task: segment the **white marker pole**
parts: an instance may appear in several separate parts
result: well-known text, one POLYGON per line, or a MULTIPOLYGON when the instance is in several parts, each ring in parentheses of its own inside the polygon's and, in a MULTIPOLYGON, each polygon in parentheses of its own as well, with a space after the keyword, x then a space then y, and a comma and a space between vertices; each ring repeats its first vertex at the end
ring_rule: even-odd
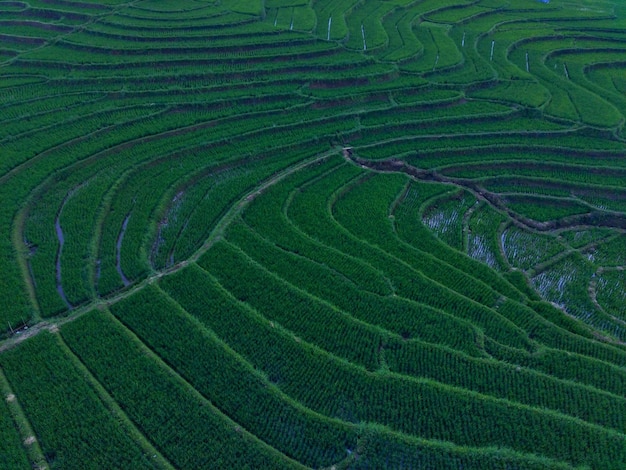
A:
POLYGON ((492 40, 491 45, 490 57, 490 61, 494 60, 493 59, 494 50, 495 42, 496 41, 492 40))
POLYGON ((366 43, 364 28, 364 26, 362 23, 361 28, 362 35, 363 41, 363 50, 365 51, 367 50, 366 43))
POLYGON ((330 32, 332 20, 332 16, 330 16, 328 22, 327 39, 329 42, 330 38, 330 32))

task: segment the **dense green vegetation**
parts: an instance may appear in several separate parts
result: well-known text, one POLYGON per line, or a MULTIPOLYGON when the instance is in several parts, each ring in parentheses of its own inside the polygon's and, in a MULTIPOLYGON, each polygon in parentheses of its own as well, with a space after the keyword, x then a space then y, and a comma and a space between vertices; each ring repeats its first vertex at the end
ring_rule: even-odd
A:
POLYGON ((0 344, 0 468, 261 468, 622 469, 626 467, 626 81, 626 9, 616 0, 519 0, 80 0, 0 1, 0 344))

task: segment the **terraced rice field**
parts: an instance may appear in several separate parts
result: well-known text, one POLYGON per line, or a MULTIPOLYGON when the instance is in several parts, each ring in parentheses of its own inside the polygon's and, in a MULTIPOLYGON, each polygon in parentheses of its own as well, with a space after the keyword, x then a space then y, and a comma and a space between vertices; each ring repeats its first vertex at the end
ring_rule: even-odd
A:
POLYGON ((0 0, 0 392, 0 468, 147 468, 506 469, 626 469, 626 7, 618 0, 264 0, 0 0))

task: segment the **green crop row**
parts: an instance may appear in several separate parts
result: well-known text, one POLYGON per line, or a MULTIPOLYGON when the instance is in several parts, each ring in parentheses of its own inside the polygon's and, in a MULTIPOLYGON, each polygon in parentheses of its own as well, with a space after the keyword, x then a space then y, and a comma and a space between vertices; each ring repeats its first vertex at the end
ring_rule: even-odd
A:
POLYGON ((468 215, 468 211, 478 202, 472 194, 465 192, 459 192, 452 195, 446 195, 434 200, 429 201, 428 205, 424 207, 422 217, 423 223, 429 227, 440 239, 452 247, 463 252, 466 238, 465 229, 465 220, 468 215))
MULTIPOLYGON (((71 31, 71 29, 66 27, 50 28, 45 28, 38 25, 30 24, 27 25, 18 23, 3 22, 2 29, 3 39, 8 42, 11 42, 11 36, 18 40, 22 38, 28 38, 51 39, 71 31)), ((38 45, 37 41, 26 41, 33 46, 38 45)))
POLYGON ((515 452, 505 448, 470 448, 437 441, 430 441, 408 437, 373 433, 364 430, 358 448, 359 454, 344 467, 351 470, 368 470, 372 468, 429 468, 445 470, 456 470, 460 468, 471 470, 490 470, 498 468, 535 470, 560 469, 570 469, 571 465, 543 457, 515 452))
MULTIPOLYGON (((120 220, 112 225, 106 221, 104 225, 107 230, 111 227, 120 227, 123 220, 134 206, 137 214, 150 214, 154 209, 147 211, 140 210, 142 197, 153 197, 155 187, 170 187, 172 182, 188 173, 202 168, 196 158, 204 158, 205 151, 196 157, 182 160, 174 172, 162 173, 163 165, 171 165, 170 160, 164 160, 160 166, 153 166, 147 171, 133 172, 137 176, 151 183, 138 183, 135 178, 126 176, 122 185, 115 188, 115 193, 112 204, 118 209, 114 216, 120 220), (161 184, 151 173, 161 174, 160 178, 170 182, 161 184)), ((85 270, 84 258, 93 258, 89 241, 96 232, 88 233, 95 222, 96 211, 92 209, 99 199, 98 194, 104 194, 109 190, 111 183, 105 178, 99 178, 101 190, 95 191, 96 183, 91 182, 87 191, 81 191, 68 200, 68 207, 87 214, 87 219, 92 219, 92 223, 85 223, 85 217, 67 218, 67 223, 78 222, 75 230, 64 233, 69 242, 83 244, 78 249, 74 244, 68 252, 73 258, 66 267, 75 276, 69 278, 78 281, 66 284, 73 290, 86 283, 89 292, 92 277, 85 270), (78 233, 87 230, 80 237, 78 233)), ((27 242, 37 247, 37 252, 30 258, 36 278, 39 278, 42 269, 48 272, 56 253, 57 242, 53 233, 54 219, 61 204, 50 204, 49 196, 42 208, 48 212, 48 218, 31 211, 30 219, 32 219, 25 232, 27 242), (42 229, 50 234, 47 238, 42 233, 42 229), (48 224, 42 223, 45 219, 49 220, 48 224)), ((129 234, 136 230, 137 235, 129 238, 136 246, 122 245, 122 251, 127 253, 129 249, 132 256, 122 253, 123 270, 130 279, 144 275, 146 267, 146 258, 141 253, 145 230, 146 220, 136 216, 129 222, 129 234), (136 262, 132 260, 138 260, 140 264, 126 264, 136 262)), ((177 140, 165 142, 160 139, 154 140, 154 145, 141 145, 141 154, 137 154, 132 146, 114 158, 121 161, 114 171, 115 175, 120 175, 133 164, 137 165, 142 159, 153 158, 160 153, 167 153, 166 149, 169 144, 172 149, 179 148, 185 142, 179 135, 177 140)), ((105 244, 111 248, 103 261, 101 272, 103 276, 102 292, 109 292, 110 286, 117 287, 117 281, 109 282, 118 276, 111 272, 115 262, 111 262, 115 257, 113 249, 116 243, 106 239, 117 240, 119 228, 110 235, 104 235, 105 244)), ((48 313, 55 313, 65 308, 58 300, 53 283, 45 289, 43 280, 41 292, 50 292, 49 296, 56 299, 56 307, 50 306, 44 301, 41 309, 48 313)), ((199 138, 203 143, 207 140, 203 134, 192 131, 186 145, 190 145, 199 138)), ((71 184, 66 183, 55 191, 62 200, 72 188, 71 184)), ((84 172, 73 175, 71 179, 76 186, 84 179, 91 179, 89 172, 85 176, 84 172)), ((75 295, 68 295, 72 304, 78 303, 86 298, 84 291, 75 295)), ((229 134, 233 129, 224 125, 223 130, 229 134)), ((250 121, 255 127, 263 124, 256 121, 250 121)), ((111 159, 103 160, 111 169, 111 159)), ((213 138, 218 138, 221 134, 214 132, 213 138)), ((110 178, 113 174, 108 171, 104 174, 110 178)), ((194 119, 192 115, 187 115, 187 119, 194 119)), ((63 260, 68 258, 64 251, 63 260)))
POLYGON ((354 8, 346 19, 348 30, 348 35, 345 44, 347 48, 358 50, 367 51, 386 46, 388 42, 388 37, 381 20, 385 16, 393 10, 394 5, 386 2, 359 2, 354 8))
POLYGON ((386 113, 377 112, 366 113, 360 117, 363 125, 369 127, 380 126, 384 126, 386 131, 393 132, 394 127, 400 125, 403 127, 411 129, 410 124, 415 122, 432 121, 439 121, 461 116, 470 119, 491 115, 495 115, 501 118, 505 115, 511 113, 511 107, 486 102, 474 101, 467 102, 455 103, 445 102, 440 106, 425 104, 414 104, 407 106, 396 107, 389 109, 386 113))
MULTIPOLYGON (((44 77, 37 76, 35 73, 33 76, 20 76, 19 74, 16 76, 8 76, 4 78, 2 84, 0 84, 0 87, 3 91, 3 95, 9 96, 13 93, 15 89, 24 88, 28 88, 28 85, 33 85, 44 82, 46 81, 44 77)), ((14 57, 14 53, 11 53, 7 51, 3 51, 3 55, 10 57, 14 57)))
MULTIPOLYGON (((587 325, 572 318, 549 303, 535 301, 526 306, 507 300, 499 307, 499 311, 526 330, 537 341, 549 347, 560 350, 559 355, 572 357, 572 353, 587 356, 586 359, 577 359, 578 362, 588 361, 586 366, 579 365, 571 370, 568 375, 557 375, 563 378, 575 377, 579 382, 590 383, 600 389, 607 389, 614 393, 615 389, 608 379, 610 373, 606 372, 594 374, 589 374, 590 370, 610 369, 623 366, 626 361, 625 351, 619 345, 602 343, 596 341, 591 329, 587 325), (598 361, 603 361, 606 365, 600 366, 591 364, 598 361)), ((558 370, 565 371, 566 367, 558 370)))
POLYGON ((565 217, 588 213, 593 209, 589 207, 571 199, 563 199, 552 197, 543 197, 515 195, 506 196, 506 202, 508 207, 515 212, 525 217, 542 222, 547 222, 553 220, 557 220, 565 217))
POLYGON ((626 318, 622 308, 626 302, 624 290, 625 280, 624 271, 619 271, 607 271, 600 273, 596 286, 596 299, 600 306, 607 311, 614 313, 615 316, 623 320, 626 318))
POLYGON ((467 247, 467 252, 468 256, 485 264, 496 271, 500 271, 504 270, 506 263, 500 249, 499 241, 496 237, 500 224, 507 220, 505 216, 494 210, 489 206, 482 202, 471 216, 468 222, 467 247))
POLYGON ((291 223, 281 212, 289 210, 289 202, 294 191, 298 191, 300 186, 304 186, 330 172, 338 172, 355 175, 359 174, 359 170, 352 166, 343 164, 339 158, 331 158, 313 168, 308 168, 299 175, 293 175, 286 181, 272 187, 255 197, 254 202, 247 207, 243 215, 245 222, 255 227, 257 232, 270 239, 279 247, 292 253, 306 257, 315 263, 326 266, 331 270, 338 273, 361 290, 378 295, 389 296, 392 292, 392 288, 383 274, 364 262, 309 238, 295 227, 291 223))
POLYGON ((515 178, 517 177, 499 176, 501 177, 487 178, 481 181, 481 186, 491 192, 497 193, 522 194, 530 194, 563 197, 567 197, 571 196, 574 185, 566 185, 561 182, 545 178, 535 177, 523 177, 515 178))
POLYGON ((360 180, 345 191, 333 204, 333 215, 339 224, 344 227, 358 238, 382 249, 389 255, 409 265, 435 283, 445 286, 475 301, 488 306, 494 305, 497 297, 490 287, 459 271, 429 253, 407 245, 398 240, 389 217, 396 199, 400 196, 407 182, 407 177, 398 175, 381 175, 374 177, 360 180), (370 222, 364 224, 366 216, 370 222))
MULTIPOLYGON (((275 30, 269 30, 266 24, 259 22, 230 23, 225 27, 194 27, 190 26, 176 27, 159 27, 160 19, 156 19, 150 22, 137 23, 125 18, 117 17, 110 23, 107 18, 103 18, 96 22, 89 24, 86 29, 93 32, 99 32, 105 34, 154 39, 168 38, 172 40, 184 40, 199 37, 215 37, 220 38, 228 36, 252 36, 275 33, 275 30)), ((234 18, 230 14, 224 19, 234 18)), ((173 14, 181 14, 176 9, 173 14)), ((159 12, 158 17, 163 13, 159 12)))
POLYGON ((188 0, 183 0, 177 4, 167 0, 158 4, 152 3, 137 5, 132 5, 128 8, 122 10, 124 16, 129 17, 156 21, 160 19, 163 20, 188 20, 199 19, 221 15, 229 10, 226 5, 206 4, 201 4, 188 0))
POLYGON ((78 12, 83 11, 83 13, 96 14, 111 11, 111 7, 122 2, 119 0, 105 0, 101 2, 92 0, 88 0, 80 2, 65 2, 61 1, 47 2, 44 0, 33 0, 29 5, 37 8, 48 9, 54 12, 66 12, 77 15, 78 12))
POLYGON ((76 125, 68 126, 57 126, 52 132, 48 128, 44 135, 29 135, 12 139, 7 143, 3 144, 3 159, 0 168, 0 173, 4 174, 17 166, 47 150, 82 137, 86 137, 104 128, 114 126, 120 126, 157 113, 162 110, 156 107, 136 106, 131 108, 113 109, 97 112, 90 116, 79 119, 78 117, 73 120, 76 125))
POLYGON ((154 468, 149 456, 143 454, 142 450, 119 425, 118 421, 108 410, 67 355, 56 336, 43 332, 34 339, 24 343, 18 349, 1 354, 0 363, 6 376, 35 432, 47 462, 51 467, 74 468, 154 468))
POLYGON ((602 189, 597 189, 596 191, 586 192, 581 191, 577 194, 574 192, 579 199, 594 207, 599 209, 625 213, 626 211, 626 203, 622 197, 623 192, 619 189, 615 188, 615 191, 606 191, 602 189))
POLYGON ((347 451, 352 451, 356 446, 356 432, 351 426, 312 413, 284 395, 248 363, 230 349, 208 328, 204 328, 192 317, 155 288, 148 288, 114 306, 112 312, 166 362, 170 365, 198 391, 225 414, 260 439, 297 461, 312 467, 328 466, 345 458, 347 451))
POLYGON ((380 51, 380 56, 382 60, 393 62, 401 62, 418 56, 423 50, 423 46, 415 34, 413 30, 418 20, 418 13, 410 9, 406 9, 396 8, 393 12, 382 18, 383 25, 388 38, 387 48, 380 51))
MULTIPOLYGON (((570 351, 588 355, 613 362, 622 363, 623 359, 608 347, 603 347, 590 341, 586 341, 560 329, 549 327, 543 319, 529 309, 513 302, 510 308, 500 307, 498 311, 512 321, 525 330, 536 339, 554 347, 563 348, 570 351)), ((425 230, 421 224, 414 223, 398 234, 407 234, 414 243, 423 245, 425 241, 433 237, 425 230)), ((592 338, 589 332, 580 330, 578 326, 570 322, 563 322, 562 317, 546 313, 545 308, 541 306, 542 310, 536 310, 539 314, 567 329, 579 334, 585 334, 588 338, 592 338)), ((403 228, 407 221, 416 221, 415 216, 407 218, 408 212, 396 211, 396 224, 397 230, 403 228)), ((497 233, 500 222, 496 222, 492 227, 482 234, 483 240, 492 240, 497 233)), ((500 259, 500 253, 497 243, 492 241, 491 255, 496 259, 500 259)), ((468 264, 463 262, 463 257, 457 255, 457 261, 456 266, 462 266, 468 264)), ((495 285, 498 278, 489 273, 490 284, 495 285)), ((524 283, 520 285, 520 289, 525 292, 528 288, 524 283)), ((438 245, 431 244, 433 253, 439 251, 434 248, 438 245)), ((410 199, 408 194, 405 201, 410 199)), ((481 272, 476 268, 475 273, 481 272)), ((400 204, 401 209, 405 204, 400 204)), ((411 196, 411 200, 415 198, 411 196)))
POLYGON ((499 163, 481 163, 443 168, 442 173, 463 178, 486 178, 503 175, 509 175, 547 178, 568 183, 576 183, 588 185, 624 187, 624 176, 626 172, 625 168, 620 168, 605 166, 598 168, 597 163, 590 159, 575 165, 570 164, 518 161, 511 161, 499 163))
POLYGON ((538 108, 547 102, 550 98, 549 92, 540 84, 535 82, 523 80, 514 80, 510 81, 502 81, 491 87, 478 89, 474 91, 470 92, 469 96, 479 98, 494 100, 501 102, 512 102, 524 106, 534 108, 538 108))
POLYGON ((482 2, 476 3, 472 2, 471 4, 454 5, 453 7, 443 8, 424 15, 425 20, 436 23, 447 23, 451 24, 468 22, 473 17, 489 12, 489 8, 482 5, 482 2))
POLYGON ((462 63, 463 57, 458 47, 449 36, 447 28, 436 24, 428 24, 424 22, 414 29, 415 35, 417 39, 423 46, 423 53, 415 58, 405 62, 401 65, 401 69, 410 72, 414 72, 421 73, 450 68, 458 65, 462 63))
POLYGON ((340 310, 273 275, 247 257, 236 248, 223 242, 217 242, 199 261, 200 266, 209 272, 235 297, 258 311, 265 317, 291 331, 297 336, 339 356, 373 371, 379 367, 378 349, 384 340, 382 332, 365 324, 356 321, 347 313, 340 310))
MULTIPOLYGON (((449 191, 450 187, 441 185, 420 183, 412 181, 394 209, 394 228, 399 238, 418 248, 431 254, 444 261, 453 265, 458 269, 490 286, 499 293, 508 297, 519 300, 521 299, 520 293, 494 271, 481 263, 476 262, 454 250, 452 250, 433 235, 422 222, 423 214, 422 206, 433 197, 437 197, 438 193, 449 191)), ((495 228, 500 224, 494 221, 495 228)), ((497 247, 493 245, 495 252, 497 247)))
MULTIPOLYGON (((18 426, 11 415, 8 404, 14 402, 17 397, 4 394, 3 399, 0 403, 0 467, 10 469, 30 469, 31 465, 23 448, 18 431, 18 426)), ((4 392, 4 376, 0 369, 0 385, 4 392)))
POLYGON ((359 3, 358 0, 342 0, 338 1, 328 0, 316 0, 312 5, 317 17, 317 28, 316 32, 318 37, 322 39, 335 40, 344 40, 348 34, 348 27, 346 23, 346 14, 349 14, 355 6, 359 3))
MULTIPOLYGON (((279 58, 273 61, 263 61, 262 67, 251 67, 256 64, 250 60, 243 60, 234 64, 228 59, 221 61, 186 60, 178 61, 173 59, 161 62, 105 64, 67 64, 45 61, 29 61, 19 62, 16 66, 19 71, 21 66, 32 73, 40 72, 58 79, 66 78, 77 79, 96 79, 94 89, 101 91, 105 87, 101 84, 113 81, 119 85, 113 91, 136 90, 152 90, 160 88, 180 90, 193 88, 199 83, 203 86, 221 86, 226 85, 238 87, 249 86, 264 82, 276 82, 279 75, 279 83, 287 80, 303 82, 324 83, 349 79, 353 80, 356 73, 371 75, 383 70, 389 73, 393 70, 389 64, 367 64, 366 59, 361 56, 349 56, 340 49, 315 54, 310 54, 299 57, 279 58), (111 71, 108 79, 103 77, 107 69, 111 71), (354 68, 361 66, 357 73, 354 68)), ((413 83, 425 84, 424 80, 417 77, 411 77, 413 83)))
POLYGON ((622 396, 606 392, 595 388, 556 378, 528 368, 486 359, 471 358, 459 353, 416 342, 406 344, 393 340, 385 345, 384 351, 385 359, 391 371, 418 377, 426 377, 450 385, 529 405, 555 410, 583 420, 621 431, 624 425, 624 409, 626 402, 622 396))
MULTIPOLYGON (((442 382, 525 403, 559 410, 577 417, 589 416, 585 419, 620 430, 624 413, 616 410, 608 411, 606 407, 590 407, 589 402, 598 404, 604 400, 614 403, 610 406, 625 407, 626 403, 609 397, 602 398, 593 396, 593 391, 580 389, 581 398, 575 400, 566 391, 575 388, 572 384, 558 381, 535 373, 526 376, 527 372, 516 373, 513 366, 505 367, 502 363, 480 361, 423 343, 389 338, 383 347, 385 361, 391 370, 421 377, 426 376, 442 382), (584 415, 591 409, 598 415, 584 415), (446 361, 454 361, 458 366, 453 366, 446 361)), ((394 298, 388 298, 378 304, 374 302, 361 304, 348 290, 348 286, 337 279, 333 279, 335 290, 341 295, 334 295, 334 299, 345 298, 346 304, 345 311, 353 311, 358 315, 368 307, 379 310, 382 315, 392 316, 394 311, 396 317, 401 311, 402 302, 394 302, 394 298), (392 311, 386 312, 386 305, 392 311)), ((292 257, 279 272, 284 276, 288 275, 288 268, 301 275, 292 275, 291 283, 307 288, 313 292, 320 289, 322 275, 312 277, 304 265, 292 257)), ((264 265, 276 268, 280 261, 280 253, 272 252, 262 258, 264 265)), ((426 340, 446 345, 452 339, 426 338, 418 333, 416 336, 426 340)), ((240 244, 245 247, 257 247, 263 243, 258 240, 240 244)), ((452 327, 440 328, 451 337, 457 336, 452 327)), ((239 229, 235 239, 245 241, 245 236, 239 229)), ((407 318, 400 322, 407 328, 410 322, 407 318)), ((229 240, 234 237, 231 229, 229 240)), ((331 292, 330 285, 324 292, 331 292)), ((414 312, 421 317, 425 315, 414 312)), ((523 315, 529 316, 526 310, 523 315)))
MULTIPOLYGON (((391 149, 403 144, 393 140, 413 140, 422 137, 426 139, 441 139, 434 143, 440 147, 447 144, 445 148, 451 148, 455 145, 462 145, 461 141, 456 142, 452 139, 485 139, 485 144, 499 134, 513 139, 518 135, 522 136, 530 133, 533 125, 531 119, 519 116, 514 113, 488 115, 469 115, 465 117, 456 117, 442 118, 438 120, 431 120, 407 122, 391 126, 381 125, 368 129, 358 139, 354 139, 355 146, 384 145, 388 147, 392 144, 391 149)), ((448 110, 442 110, 441 115, 451 114, 448 110)), ((428 149, 428 147, 420 145, 420 148, 428 149)), ((545 131, 547 135, 551 131, 545 131)))
POLYGON ((578 139, 558 133, 552 133, 545 136, 545 140, 553 139, 542 146, 543 135, 528 135, 527 140, 527 145, 505 144, 501 145, 483 146, 476 145, 473 150, 469 141, 466 150, 457 150, 453 148, 447 150, 435 151, 428 149, 420 150, 418 158, 413 161, 419 162, 419 168, 430 168, 450 165, 452 161, 461 165, 481 163, 494 166, 500 163, 513 162, 522 168, 524 164, 537 165, 560 164, 559 170, 564 169, 564 164, 573 165, 583 165, 592 163, 598 167, 606 166, 618 168, 624 165, 614 150, 599 150, 591 154, 587 151, 581 150, 584 141, 591 145, 598 145, 596 139, 582 138, 578 139))
POLYGON ((239 225, 230 228, 227 239, 236 244, 250 256, 270 271, 274 272, 286 281, 328 302, 357 319, 370 325, 378 326, 406 340, 417 338, 421 340, 444 345, 475 355, 480 354, 477 342, 480 334, 473 326, 439 310, 395 296, 381 297, 375 294, 361 291, 351 282, 327 268, 294 254, 289 254, 254 235, 239 225))
POLYGON ((159 224, 157 236, 151 250, 151 262, 158 269, 183 260, 192 255, 206 238, 220 216, 240 197, 248 190, 289 164, 293 163, 312 151, 312 148, 308 147, 300 152, 294 150, 286 152, 283 158, 272 158, 270 162, 265 158, 240 164, 234 163, 228 166, 209 169, 195 181, 184 182, 173 192, 176 194, 159 224))
POLYGON ((487 83, 497 78, 496 72, 490 62, 478 54, 475 46, 477 39, 476 33, 465 30, 461 27, 453 27, 450 31, 450 37, 457 46, 463 55, 463 59, 462 63, 455 67, 448 70, 443 70, 435 71, 428 75, 429 79, 436 83, 460 85, 470 85, 480 83, 487 83))
MULTIPOLYGON (((284 343, 298 345, 276 325, 244 308, 240 309, 210 277, 194 267, 162 279, 159 284, 193 315, 227 343, 267 374, 269 379, 282 388, 281 383, 288 378, 283 372, 286 358, 294 358, 293 364, 299 364, 298 360, 291 355, 292 347, 285 348, 284 343), (193 286, 202 286, 201 291, 193 286)), ((358 462, 364 463, 389 462, 395 459, 406 459, 418 458, 420 462, 444 462, 449 455, 459 456, 454 446, 448 444, 443 449, 439 443, 420 442, 406 437, 394 436, 383 428, 377 427, 370 429, 370 425, 359 425, 359 435, 358 448, 353 450, 361 455, 358 461, 347 468, 358 468, 358 462)), ((355 407, 346 395, 333 397, 336 402, 338 416, 344 420, 353 421, 357 418, 355 407)), ((477 452, 491 463, 490 451, 486 450, 477 452)), ((476 461, 468 468, 482 468, 476 461)), ((303 364, 305 370, 309 361, 303 364)), ((467 450, 470 454, 475 451, 467 450)))
MULTIPOLYGON (((560 338, 558 347, 565 346, 564 350, 548 348, 541 348, 536 354, 529 354, 500 345, 487 338, 485 342, 485 350, 495 359, 520 366, 531 368, 538 372, 544 373, 559 379, 573 381, 618 395, 626 382, 622 367, 578 354, 567 351, 572 345, 581 344, 580 339, 570 334, 569 338, 565 337, 560 338)), ((587 350, 591 351, 594 347, 593 342, 589 342, 587 350)), ((612 346, 604 346, 605 352, 612 346)), ((613 350, 613 356, 621 352, 613 350)))
POLYGON ((412 379, 389 373, 372 374, 328 355, 285 333, 267 320, 260 322, 251 311, 212 285, 207 275, 194 268, 185 272, 193 277, 181 285, 203 286, 199 289, 185 288, 182 296, 180 284, 169 277, 160 282, 184 308, 204 322, 210 322, 212 328, 228 344, 257 367, 266 372, 271 380, 284 392, 313 410, 323 414, 354 422, 375 422, 409 434, 480 446, 499 445, 564 460, 574 464, 586 464, 599 468, 624 461, 624 438, 621 434, 603 429, 562 415, 466 392, 429 381, 412 379), (218 307, 214 295, 225 298, 230 307, 218 307), (511 423, 525 423, 513 427, 511 423))
POLYGON ((52 124, 58 123, 63 117, 59 115, 59 108, 62 108, 66 113, 69 109, 73 112, 82 112, 86 108, 84 103, 93 103, 102 101, 106 96, 97 92, 90 95, 86 94, 71 96, 57 97, 4 106, 1 108, 3 114, 2 119, 3 127, 1 136, 3 140, 8 138, 13 137, 22 132, 31 132, 35 129, 52 124))
POLYGON ((141 345, 131 333, 109 316, 93 311, 61 329, 63 337, 69 346, 129 417, 150 439, 158 450, 175 466, 188 468, 215 465, 220 467, 255 468, 300 468, 296 464, 261 442, 222 413, 211 403, 141 345))
POLYGON ((97 289, 103 294, 121 286, 121 280, 116 267, 116 257, 120 255, 122 272, 131 280, 142 276, 148 268, 149 257, 153 257, 155 267, 161 267, 185 259, 201 246, 220 216, 246 191, 251 189, 260 181, 301 158, 305 152, 314 153, 317 148, 309 144, 306 149, 286 148, 276 157, 258 155, 248 164, 244 165, 231 175, 214 177, 211 168, 216 166, 233 147, 229 145, 212 152, 203 151, 184 159, 177 165, 172 166, 169 159, 154 163, 143 171, 136 171, 124 180, 112 198, 111 207, 102 223, 102 236, 99 255, 101 271, 97 289), (120 251, 118 245, 120 232, 126 220, 127 225, 120 251), (153 197, 158 188, 168 188, 159 200, 153 197), (194 182, 195 178, 206 179, 206 184, 194 182), (195 196, 185 194, 189 185, 195 196))
POLYGON ((399 90, 416 87, 420 87, 426 84, 425 80, 420 77, 413 75, 405 75, 397 76, 397 71, 391 69, 388 64, 378 64, 374 67, 361 70, 364 73, 358 77, 349 78, 344 76, 336 80, 321 80, 313 82, 307 91, 309 95, 313 96, 319 99, 334 99, 338 94, 338 89, 342 89, 347 93, 342 93, 350 99, 363 98, 369 96, 374 96, 389 92, 395 92, 399 90))
POLYGON ((262 54, 256 49, 250 50, 244 46, 236 46, 233 52, 229 51, 230 47, 212 49, 206 46, 202 48, 178 48, 170 50, 164 47, 157 48, 151 51, 145 48, 112 50, 106 47, 88 46, 61 40, 52 45, 23 54, 23 59, 31 61, 49 61, 54 62, 58 65, 70 66, 79 65, 96 65, 135 66, 143 63, 167 65, 173 54, 176 54, 175 63, 187 62, 192 63, 197 60, 201 63, 223 62, 227 61, 232 64, 240 61, 244 62, 252 60, 257 61, 263 58, 273 61, 293 55, 297 58, 309 55, 329 55, 336 49, 335 45, 324 42, 317 42, 305 41, 298 47, 297 52, 293 53, 283 45, 277 44, 272 44, 262 48, 262 54), (59 60, 62 56, 66 60, 59 60))
POLYGON ((557 233, 563 241, 573 248, 579 249, 591 243, 602 241, 611 235, 612 230, 608 228, 573 228, 557 233))
POLYGON ((626 238, 622 232, 621 236, 617 236, 600 245, 593 253, 594 262, 600 265, 609 267, 612 266, 617 267, 622 266, 626 266, 626 238))
POLYGON ((201 30, 205 31, 212 28, 218 29, 222 29, 226 26, 230 25, 234 26, 251 22, 253 18, 246 14, 235 12, 221 12, 217 11, 215 14, 194 19, 178 19, 176 18, 164 19, 156 17, 152 18, 139 18, 135 16, 126 14, 117 14, 109 15, 105 18, 100 20, 104 25, 110 26, 126 30, 137 31, 170 31, 170 34, 176 33, 180 34, 195 30, 201 30))
POLYGON ((418 103, 423 104, 433 104, 437 105, 445 103, 453 103, 457 102, 462 98, 462 94, 459 91, 433 88, 408 88, 410 89, 400 90, 393 94, 394 100, 400 104, 418 103))
POLYGON ((16 3, 5 3, 1 5, 0 6, 0 11, 7 12, 15 11, 18 12, 23 10, 26 8, 26 4, 22 4, 18 2, 14 2, 16 3))
POLYGON ((556 238, 548 234, 535 233, 519 228, 514 225, 509 225, 502 233, 500 237, 502 249, 507 258, 508 263, 512 266, 526 271, 564 251, 565 247, 556 240, 556 238))
MULTIPOLYGON (((528 342, 518 330, 491 310, 431 280, 419 271, 419 266, 412 267, 400 257, 388 255, 384 250, 378 249, 354 236, 339 226, 328 211, 329 199, 333 191, 340 190, 346 183, 345 176, 338 173, 329 177, 330 182, 324 182, 324 186, 313 184, 305 188, 294 197, 290 207, 289 216, 299 228, 310 236, 319 240, 327 245, 364 260, 384 273, 390 280, 397 294, 417 302, 441 309, 464 320, 474 321, 488 333, 494 335, 507 344, 511 343, 523 348, 528 347, 528 342)), ((436 270, 446 266, 423 253, 424 259, 436 270)), ((464 284, 468 278, 458 271, 452 278, 464 284)), ((418 253, 400 246, 410 259, 414 259, 418 253)), ((366 230, 372 217, 368 216, 368 222, 355 233, 366 230)), ((404 184, 404 178, 396 177, 393 183, 404 184)), ((482 288, 483 294, 493 295, 492 291, 482 288)), ((357 213, 366 214, 362 208, 356 208, 357 213)), ((401 188, 391 187, 395 193, 401 188)), ((357 191, 350 191, 352 199, 357 191)), ((366 239, 376 234, 368 233, 366 239)))
POLYGON ((622 322, 611 315, 597 308, 589 294, 588 286, 596 271, 596 267, 589 261, 589 256, 574 252, 565 257, 555 258, 554 262, 537 268, 532 280, 534 286, 539 291, 543 298, 563 307, 567 313, 600 331, 622 342, 626 336, 626 330, 622 322))
POLYGON ((152 38, 125 34, 121 32, 117 34, 107 33, 102 31, 89 29, 81 32, 73 34, 64 39, 69 44, 82 45, 89 48, 93 47, 120 50, 122 55, 124 50, 146 53, 157 52, 161 50, 177 51, 183 54, 198 52, 206 52, 207 54, 232 51, 234 55, 241 48, 249 47, 252 42, 259 47, 259 51, 268 46, 280 47, 289 44, 295 47, 299 48, 314 41, 310 35, 293 33, 288 35, 269 31, 265 34, 260 33, 244 36, 215 36, 208 34, 204 36, 192 36, 177 38, 176 42, 171 39, 159 37, 152 38))

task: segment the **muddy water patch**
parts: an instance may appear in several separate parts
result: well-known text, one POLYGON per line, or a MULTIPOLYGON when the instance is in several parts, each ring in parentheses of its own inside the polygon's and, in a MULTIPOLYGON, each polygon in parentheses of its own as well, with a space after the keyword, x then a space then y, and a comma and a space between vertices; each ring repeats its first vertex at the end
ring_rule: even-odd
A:
MULTIPOLYGON (((184 189, 177 192, 170 202, 157 226, 157 234, 152 246, 150 256, 150 261, 153 268, 157 268, 160 257, 167 244, 167 236, 166 232, 171 229, 170 224, 176 224, 183 200, 186 194, 184 189)), ((174 262, 174 245, 168 249, 166 256, 165 267, 173 266, 174 262)), ((187 225, 187 220, 177 234, 179 236, 187 225)))
POLYGON ((56 288, 59 295, 69 310, 74 308, 74 307, 67 297, 63 288, 61 259, 65 242, 65 237, 60 220, 61 216, 66 205, 73 196, 80 190, 88 185, 90 181, 84 181, 73 188, 68 192, 63 200, 55 219, 55 232, 58 242, 58 247, 55 264, 56 272, 56 288))
POLYGON ((64 206, 69 196, 63 201, 63 204, 57 215, 55 222, 55 230, 59 245, 57 252, 55 265, 56 267, 56 288, 58 293, 68 308, 68 309, 72 309, 73 305, 69 302, 64 291, 62 283, 61 260, 62 253, 65 241, 63 231, 60 222, 60 217, 64 206))
POLYGON ((121 265, 121 248, 130 217, 131 217, 131 213, 128 213, 123 222, 122 227, 118 236, 116 244, 116 268, 120 276, 125 287, 131 284, 130 282, 123 272, 121 265))

